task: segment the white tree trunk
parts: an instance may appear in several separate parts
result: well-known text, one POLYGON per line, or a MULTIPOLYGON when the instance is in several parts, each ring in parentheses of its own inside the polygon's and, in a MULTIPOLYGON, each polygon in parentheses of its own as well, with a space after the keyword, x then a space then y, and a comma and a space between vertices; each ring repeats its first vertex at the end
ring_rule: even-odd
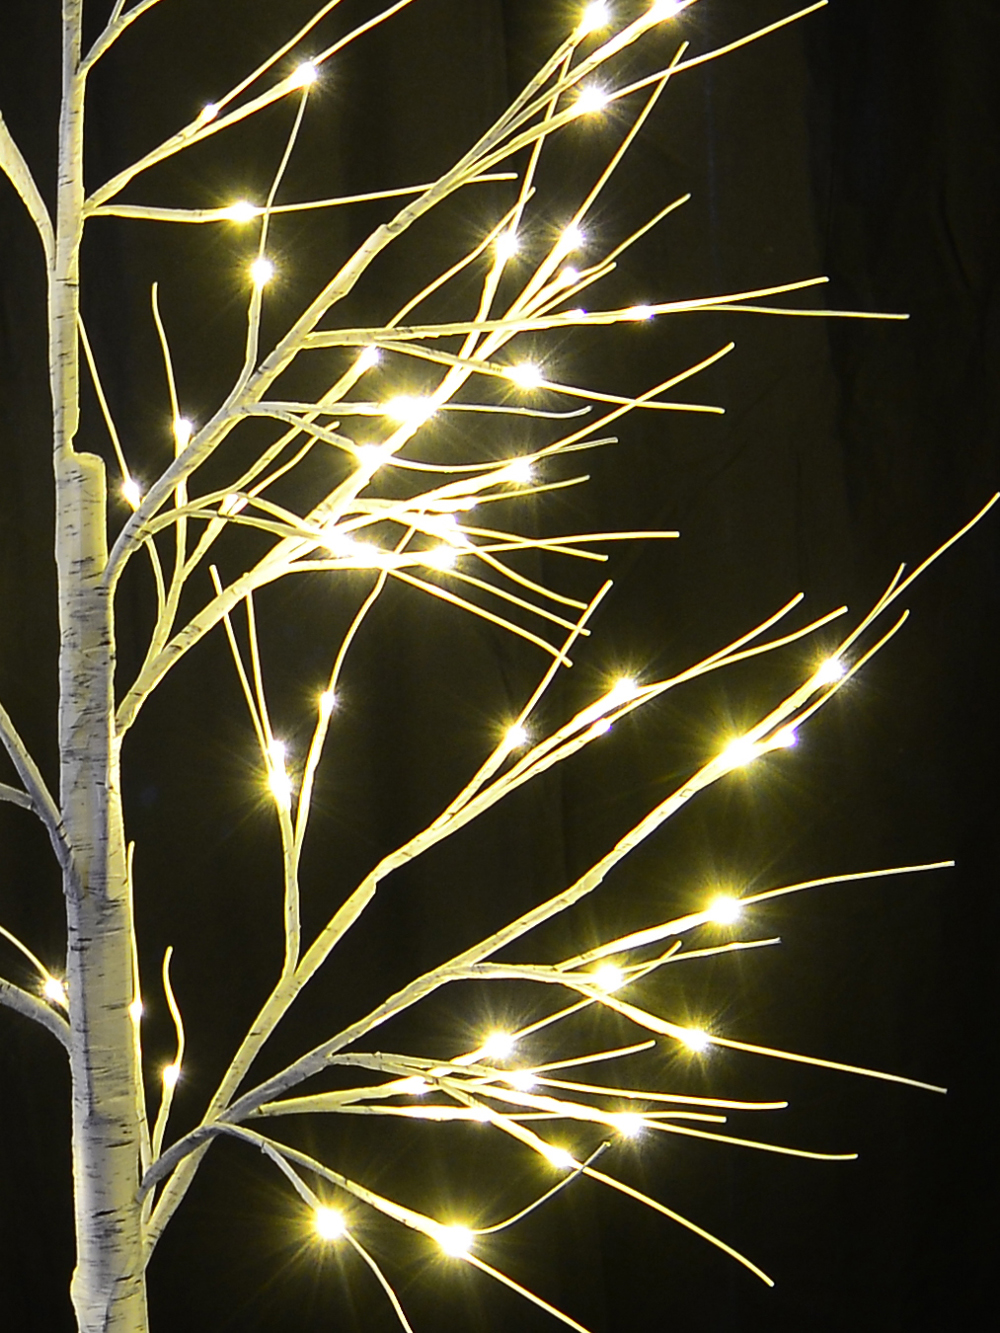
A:
POLYGON ((61 595, 60 734, 62 808, 74 855, 74 870, 67 876, 68 954, 67 978, 71 1021, 72 1130, 77 1258, 71 1293, 81 1333, 139 1333, 147 1328, 138 1183, 139 1161, 139 1093, 137 1061, 129 1007, 134 993, 133 931, 119 788, 118 747, 112 733, 113 636, 109 600, 100 580, 107 560, 104 463, 92 455, 76 454, 57 465, 58 506, 57 551, 61 595))

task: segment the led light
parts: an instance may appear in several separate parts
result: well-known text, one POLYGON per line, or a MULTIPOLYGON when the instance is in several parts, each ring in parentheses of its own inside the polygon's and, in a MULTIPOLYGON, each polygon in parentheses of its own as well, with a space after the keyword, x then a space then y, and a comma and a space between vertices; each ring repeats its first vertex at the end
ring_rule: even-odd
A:
POLYGON ((639 687, 633 678, 624 677, 617 680, 603 701, 604 705, 613 707, 633 699, 639 694, 639 687))
POLYGON ((321 717, 325 720, 329 718, 337 705, 337 699, 333 690, 326 690, 319 696, 318 709, 321 717))
POLYGON ((504 742, 507 749, 518 749, 528 744, 529 740, 529 736, 527 731, 523 725, 519 724, 514 724, 505 732, 504 742))
POLYGON ((362 349, 355 362, 355 368, 363 371, 372 368, 380 362, 381 358, 381 353, 379 348, 373 345, 369 345, 362 349))
POLYGON ((495 252, 498 259, 505 261, 515 256, 519 252, 520 246, 516 232, 512 230, 505 230, 498 235, 494 243, 495 252))
POLYGON ((123 497, 132 509, 136 510, 139 506, 142 500, 143 493, 140 485, 133 477, 126 477, 121 486, 120 490, 123 497))
POLYGON ((509 1085, 517 1090, 525 1092, 530 1091, 537 1086, 538 1080, 530 1071, 524 1070, 519 1071, 514 1071, 506 1077, 506 1081, 509 1085))
POLYGON ((607 734, 612 728, 612 724, 610 720, 606 718, 601 718, 593 724, 589 731, 588 735, 595 736, 607 734))
POLYGON ((432 416, 436 410, 435 405, 426 398, 406 396, 400 396, 386 403, 383 410, 386 415, 403 424, 412 425, 417 425, 421 424, 432 416))
POLYGON ((204 105, 199 114, 197 119, 199 124, 206 124, 214 120, 218 113, 218 106, 211 102, 204 105))
POLYGON ((639 321, 646 321, 651 319, 655 316, 655 311, 653 307, 646 305, 637 305, 626 310, 625 314, 629 319, 639 321))
POLYGON ((740 900, 730 895, 720 895, 711 902, 706 914, 708 919, 717 924, 732 924, 741 917, 743 908, 740 900))
POLYGON ((739 767, 747 764, 757 757, 759 752, 755 743, 745 738, 738 738, 729 744, 722 753, 721 758, 729 767, 739 767))
POLYGON ((141 1020, 144 1013, 144 1007, 141 998, 137 997, 130 1003, 128 1010, 132 1022, 138 1024, 141 1020))
POLYGON ((223 211, 222 216, 228 220, 238 223, 246 223, 257 217, 262 210, 244 200, 235 202, 223 211))
POLYGON ((515 459, 508 463, 501 472, 497 474, 496 481, 509 482, 519 484, 529 484, 534 478, 534 468, 531 459, 526 457, 515 459))
POLYGON ((396 1093, 409 1095, 422 1096, 430 1090, 430 1084, 419 1075, 399 1080, 391 1085, 396 1093))
POLYGON ((642 1116, 634 1113, 625 1112, 614 1115, 613 1125, 623 1136, 630 1139, 639 1136, 646 1125, 642 1116))
POLYGON ((282 767, 284 766, 287 753, 287 748, 284 742, 279 739, 272 739, 268 747, 268 752, 272 762, 277 766, 282 767))
POLYGON ((481 1123, 486 1123, 492 1121, 492 1114, 489 1108, 484 1105, 478 1105, 472 1108, 472 1114, 474 1119, 481 1123))
POLYGON ((177 417, 173 424, 173 431, 178 453, 186 448, 195 432, 194 424, 187 417, 177 417))
POLYGON ((481 1054, 487 1058, 503 1060, 511 1055, 515 1046, 515 1039, 511 1034, 501 1031, 497 1031, 490 1034, 481 1046, 481 1054))
POLYGON ((601 0, 597 0, 597 2, 588 4, 584 10, 578 29, 579 35, 586 35, 599 30, 607 26, 611 20, 609 5, 601 0))
POLYGON ((506 371, 507 378, 523 389, 537 388, 544 383, 544 378, 540 369, 535 363, 525 362, 510 368, 506 371))
POLYGON ((542 1145, 541 1151, 548 1161, 554 1166, 562 1170, 571 1170, 576 1168, 578 1164, 572 1154, 566 1150, 553 1145, 542 1145))
POLYGON ((323 1241, 329 1241, 337 1239, 343 1236, 346 1230, 346 1226, 343 1217, 338 1211, 326 1206, 320 1206, 314 1210, 313 1225, 317 1234, 323 1241))
POLYGON ((677 1033, 680 1039, 692 1052, 704 1052, 712 1042, 708 1033, 701 1029, 686 1029, 677 1033))
POLYGON ((556 285, 566 287, 574 285, 579 279, 580 275, 579 270, 572 266, 564 266, 556 277, 556 285))
POLYGON ((225 496, 220 506, 220 514, 227 516, 241 512, 246 506, 247 502, 245 498, 236 493, 230 493, 225 496))
POLYGON ((268 748, 270 763, 268 778, 270 788, 279 805, 285 808, 290 806, 292 789, 290 780, 285 769, 286 747, 283 741, 273 739, 268 748))
POLYGON ((299 65, 291 77, 291 83, 293 87, 309 88, 318 80, 318 70, 315 64, 310 61, 306 61, 299 65))
POLYGON ((791 748, 798 744, 798 735, 795 726, 788 726, 778 731, 771 739, 771 744, 776 747, 781 748, 791 748))
POLYGON ((446 1254, 455 1257, 464 1257, 470 1253, 474 1237, 473 1233, 469 1229, 459 1226, 447 1226, 436 1230, 435 1235, 439 1244, 446 1254))
POLYGON ((47 1000, 64 1008, 68 1007, 66 991, 63 982, 54 976, 48 975, 45 980, 42 987, 42 993, 47 1000))
POLYGON ((558 254, 565 254, 582 249, 585 243, 585 238, 580 226, 574 223, 569 225, 562 231, 556 249, 558 254))
POLYGON ((274 277, 274 265, 267 257, 260 256, 252 262, 249 269, 251 280, 256 288, 261 289, 274 277))
POLYGON ((658 21, 674 17, 686 7, 682 0, 654 0, 648 15, 651 20, 658 21))
POLYGON ((356 455, 362 470, 373 474, 387 459, 391 457, 391 453, 386 451, 383 446, 373 445, 362 445, 357 447, 356 455))
POLYGON ((425 563, 436 569, 444 571, 455 568, 458 558, 458 552, 451 546, 443 545, 431 549, 421 554, 425 563))
POLYGON ((581 88, 575 104, 576 114, 585 115, 599 112, 607 106, 610 100, 610 95, 597 85, 589 85, 581 88))
POLYGON ((179 1079, 181 1070, 180 1065, 176 1063, 172 1063, 163 1067, 161 1074, 162 1081, 165 1089, 171 1089, 175 1087, 179 1079))
POLYGON ((831 657, 821 664, 812 680, 818 685, 835 683, 843 678, 846 673, 846 668, 838 657, 831 657))
POLYGON ((593 974, 593 983, 601 990, 607 993, 611 993, 621 987, 625 980, 625 976, 620 968, 610 963, 600 965, 593 974))

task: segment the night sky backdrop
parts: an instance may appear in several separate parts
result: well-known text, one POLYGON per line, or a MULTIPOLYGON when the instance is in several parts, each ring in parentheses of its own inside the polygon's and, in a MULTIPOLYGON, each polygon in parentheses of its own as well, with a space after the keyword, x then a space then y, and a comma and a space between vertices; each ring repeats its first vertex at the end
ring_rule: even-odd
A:
MULTIPOLYGON (((513 956, 541 960, 697 906, 713 883, 761 889, 807 877, 955 857, 956 871, 817 891, 775 903, 750 933, 781 934, 782 949, 666 970, 642 995, 660 1013, 708 1020, 739 1037, 947 1084, 948 1097, 718 1051, 700 1064, 664 1049, 623 1077, 718 1095, 789 1098, 789 1110, 736 1127, 782 1143, 862 1154, 855 1164, 813 1163, 655 1135, 611 1152, 611 1168, 745 1251, 777 1280, 774 1291, 666 1219, 580 1181, 489 1254, 594 1330, 711 1333, 956 1330, 985 1327, 996 1260, 997 866, 997 516, 992 516, 917 586, 904 632, 806 731, 799 746, 699 797, 571 920, 527 940, 513 956)), ((913 566, 971 517, 998 487, 1000 12, 991 0, 834 0, 826 11, 672 84, 591 226, 605 246, 687 189, 694 198, 631 251, 590 302, 608 306, 723 292, 828 273, 830 307, 910 312, 908 324, 701 314, 538 342, 568 381, 635 394, 734 337, 738 348, 686 395, 726 407, 724 418, 635 413, 620 424, 618 447, 584 456, 592 483, 525 506, 524 521, 553 532, 677 527, 681 541, 609 547, 615 589, 550 707, 553 719, 624 669, 655 679, 730 641, 802 589, 808 614, 872 604, 902 559, 913 566)), ((217 631, 185 660, 145 709, 125 749, 127 834, 134 840, 150 1068, 170 1058, 172 1037, 156 974, 167 943, 190 1038, 173 1132, 192 1126, 279 966, 278 837, 224 638, 217 631)), ((725 731, 758 718, 821 644, 717 676, 640 714, 480 829, 399 876, 266 1049, 258 1070, 270 1073, 399 985, 566 882, 700 762, 725 731)), ((358 644, 322 777, 305 887, 307 929, 315 929, 378 857, 436 814, 531 687, 541 660, 523 644, 405 588, 393 588, 358 644)), ((473 142, 566 32, 577 11, 562 0, 421 0, 324 70, 282 197, 323 197, 433 179, 473 142)), ((153 1333, 396 1328, 368 1270, 312 1244, 298 1202, 271 1166, 243 1145, 216 1145, 160 1246, 149 1276, 153 1333)), ((90 225, 82 307, 136 476, 149 480, 169 456, 169 409, 148 302, 157 279, 187 414, 204 421, 238 366, 249 235, 237 229, 107 221, 90 225)), ((41 251, 12 189, 0 191, 0 695, 51 779, 55 760, 56 633, 41 251)), ((0 1011, 0 1327, 60 1333, 73 1327, 67 1291, 72 1259, 67 1082, 60 1051, 45 1032, 0 1011)), ((118 45, 93 78, 87 180, 95 185, 156 143, 262 59, 311 8, 304 0, 165 0, 118 45)), ((524 1200, 548 1176, 503 1145, 491 1165, 482 1129, 328 1119, 269 1125, 329 1162, 427 1210, 524 1200)), ((314 698, 366 579, 287 581, 259 598, 273 716, 293 746, 307 735, 314 698)), ((541 1314, 410 1234, 372 1217, 362 1229, 422 1333, 557 1328, 541 1314)), ((51 199, 58 88, 57 0, 4 0, 0 10, 0 108, 51 199)), ((139 179, 126 200, 208 208, 264 194, 293 114, 288 103, 139 179)), ((480 186, 434 215, 366 280, 337 316, 350 325, 382 317, 489 228, 510 201, 502 187, 480 186)), ((0 807, 0 918, 55 968, 63 946, 58 880, 40 825, 6 804, 0 807)), ((274 334, 392 205, 296 214, 275 226, 274 334)), ((378 1037, 384 1047, 442 1056, 474 1045, 484 1025, 529 1020, 533 994, 453 989, 378 1037)), ((588 187, 627 116, 565 132, 542 179, 557 223, 588 187)), ((703 0, 675 26, 700 52, 789 12, 783 0, 703 0)), ((135 673, 150 624, 150 586, 138 563, 120 590, 121 680, 135 673)), ((603 571, 539 563, 538 572, 577 595, 595 588, 603 571)), ((370 0, 345 0, 322 31, 335 33, 376 11, 370 0)), ((87 397, 80 444, 111 457, 94 402, 87 397)), ((665 63, 675 46, 667 33, 633 57, 639 71, 665 63)), ((27 982, 19 956, 3 945, 0 974, 27 982)), ((618 1045, 635 1031, 606 1020, 596 1037, 618 1045)), ((246 557, 236 542, 221 561, 231 575, 246 557)), ((95 31, 111 0, 89 0, 95 31)))

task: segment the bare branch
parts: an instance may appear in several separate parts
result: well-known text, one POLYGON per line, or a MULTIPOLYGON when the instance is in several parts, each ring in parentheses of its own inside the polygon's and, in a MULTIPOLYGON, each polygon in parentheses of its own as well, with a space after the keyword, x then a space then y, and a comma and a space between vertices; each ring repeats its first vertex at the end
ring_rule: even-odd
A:
POLYGON ((0 978, 0 1004, 10 1008, 48 1029, 69 1053, 70 1047, 70 1030, 68 1021, 51 1006, 47 1003, 5 979, 0 978))
POLYGON ((29 168, 1 114, 0 115, 0 169, 8 178, 20 197, 33 221, 42 243, 47 270, 51 270, 54 261, 55 241, 51 218, 29 168))

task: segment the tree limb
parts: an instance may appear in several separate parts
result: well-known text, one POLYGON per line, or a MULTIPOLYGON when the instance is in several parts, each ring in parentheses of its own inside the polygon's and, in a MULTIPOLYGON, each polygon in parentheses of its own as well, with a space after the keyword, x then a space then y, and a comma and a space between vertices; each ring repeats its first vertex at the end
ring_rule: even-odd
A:
POLYGON ((5 979, 0 978, 0 1005, 5 1005, 46 1028, 51 1032, 68 1052, 70 1048, 70 1024, 47 1003, 5 979))
POLYGON ((19 195, 34 223, 39 235, 44 249, 47 268, 51 269, 54 252, 54 236, 51 218, 28 166, 0 112, 0 167, 19 195))

